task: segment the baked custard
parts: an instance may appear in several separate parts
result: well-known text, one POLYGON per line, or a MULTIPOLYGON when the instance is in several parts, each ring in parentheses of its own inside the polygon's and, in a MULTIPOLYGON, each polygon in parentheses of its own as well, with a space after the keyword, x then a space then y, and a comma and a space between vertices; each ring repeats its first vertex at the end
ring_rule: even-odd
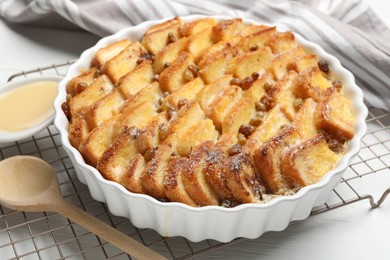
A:
POLYGON ((239 18, 217 21, 209 17, 185 23, 179 18, 175 18, 150 27, 140 41, 124 39, 112 43, 98 50, 89 68, 67 83, 67 100, 62 107, 69 120, 69 138, 72 145, 79 150, 87 163, 97 168, 106 179, 119 183, 131 192, 147 194, 161 201, 178 202, 197 207, 211 205, 230 207, 245 203, 263 203, 274 197, 292 194, 303 187, 317 182, 329 171, 335 167, 344 153, 347 143, 354 135, 355 120, 350 101, 343 93, 343 83, 333 77, 331 67, 323 60, 305 50, 296 40, 292 32, 278 32, 275 26, 246 24, 239 18))

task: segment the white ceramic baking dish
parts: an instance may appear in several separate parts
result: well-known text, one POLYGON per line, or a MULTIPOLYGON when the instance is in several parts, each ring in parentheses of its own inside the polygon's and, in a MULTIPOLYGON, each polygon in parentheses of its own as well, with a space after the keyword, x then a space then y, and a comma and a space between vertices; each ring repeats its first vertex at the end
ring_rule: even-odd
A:
MULTIPOLYGON (((66 99, 66 85, 69 80, 90 66, 90 62, 98 49, 118 40, 125 38, 132 40, 140 40, 149 27, 163 21, 163 20, 145 22, 136 26, 124 29, 113 35, 103 38, 93 47, 83 52, 79 59, 70 67, 65 78, 60 83, 58 96, 55 102, 56 117, 54 122, 60 133, 63 146, 75 167, 79 180, 87 185, 93 198, 106 203, 112 214, 128 218, 136 227, 154 229, 163 236, 182 236, 192 241, 200 241, 206 239, 212 239, 223 242, 228 242, 238 237, 251 238, 256 238, 268 231, 279 231, 285 229, 291 221, 304 219, 308 217, 313 207, 323 204, 328 198, 332 190, 338 183, 353 157, 359 152, 361 140, 366 130, 365 119, 367 115, 367 109, 363 102, 363 94, 360 88, 356 85, 352 73, 343 68, 338 60, 324 51, 321 47, 304 39, 294 32, 297 41, 310 52, 317 54, 322 59, 327 61, 336 78, 343 81, 345 95, 352 100, 353 112, 356 117, 355 136, 349 143, 346 153, 335 169, 327 173, 319 183, 302 188, 294 195, 275 198, 264 204, 243 204, 233 208, 226 208, 217 206, 193 207, 181 203, 169 202, 161 202, 147 195, 132 193, 117 183, 104 179, 96 169, 86 164, 78 150, 71 146, 68 137, 68 120, 61 109, 61 105, 66 99)), ((194 16, 180 17, 185 21, 191 21, 205 16, 192 15, 194 16)), ((287 31, 288 27, 281 25, 277 25, 278 31, 287 31)), ((217 20, 231 19, 231 17, 215 16, 217 20)), ((247 23, 259 23, 252 20, 242 19, 247 23)))

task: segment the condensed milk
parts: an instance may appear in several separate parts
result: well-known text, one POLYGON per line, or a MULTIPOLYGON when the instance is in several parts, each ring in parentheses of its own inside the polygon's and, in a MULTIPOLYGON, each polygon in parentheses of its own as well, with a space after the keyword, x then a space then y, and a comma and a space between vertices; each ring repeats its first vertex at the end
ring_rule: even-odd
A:
POLYGON ((0 131, 9 132, 21 131, 35 126, 47 119, 49 116, 54 114, 53 103, 57 93, 57 89, 58 81, 44 80, 42 81, 38 81, 26 84, 0 94, 0 131))

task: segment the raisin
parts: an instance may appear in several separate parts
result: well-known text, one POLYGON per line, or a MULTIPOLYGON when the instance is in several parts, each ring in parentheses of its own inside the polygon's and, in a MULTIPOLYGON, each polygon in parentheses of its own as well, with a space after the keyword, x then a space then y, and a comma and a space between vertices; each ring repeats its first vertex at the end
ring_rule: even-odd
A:
POLYGON ((253 74, 252 72, 252 77, 253 81, 256 81, 259 77, 260 76, 258 72, 254 72, 253 74))
POLYGON ((326 73, 330 72, 329 71, 329 68, 328 63, 322 60, 321 59, 318 63, 318 66, 320 70, 326 73))
POLYGON ((186 68, 191 71, 194 77, 197 77, 198 75, 198 73, 199 71, 197 66, 193 64, 190 65, 186 68))
POLYGON ((144 158, 146 161, 150 161, 154 158, 155 154, 156 148, 153 147, 148 150, 146 152, 144 156, 144 158))
POLYGON ((230 86, 231 85, 241 86, 242 84, 242 83, 241 79, 237 78, 233 78, 230 82, 230 86))
POLYGON ((263 121, 264 120, 260 117, 254 117, 250 119, 249 124, 256 127, 257 126, 261 125, 263 121))
POLYGON ((239 133, 244 135, 246 139, 247 138, 254 132, 254 127, 248 124, 242 124, 239 129, 239 133))
POLYGON ((253 45, 249 47, 251 48, 248 50, 253 51, 259 50, 258 49, 259 47, 257 45, 253 45))
POLYGON ((255 103, 255 107, 257 111, 265 111, 266 109, 266 107, 263 102, 259 101, 256 101, 255 103))
POLYGON ((253 82, 254 81, 252 77, 250 76, 247 77, 242 80, 241 88, 244 90, 245 90, 249 89, 253 82))

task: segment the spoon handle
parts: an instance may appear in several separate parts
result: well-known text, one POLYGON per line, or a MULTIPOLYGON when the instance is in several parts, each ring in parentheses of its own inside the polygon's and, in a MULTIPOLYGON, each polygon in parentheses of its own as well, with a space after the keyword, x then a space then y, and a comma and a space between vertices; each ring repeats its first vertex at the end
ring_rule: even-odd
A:
POLYGON ((114 228, 110 226, 79 208, 62 199, 60 203, 56 203, 55 208, 57 212, 65 216, 108 242, 121 249, 130 255, 135 257, 138 259, 167 259, 162 256, 128 236, 114 228))

